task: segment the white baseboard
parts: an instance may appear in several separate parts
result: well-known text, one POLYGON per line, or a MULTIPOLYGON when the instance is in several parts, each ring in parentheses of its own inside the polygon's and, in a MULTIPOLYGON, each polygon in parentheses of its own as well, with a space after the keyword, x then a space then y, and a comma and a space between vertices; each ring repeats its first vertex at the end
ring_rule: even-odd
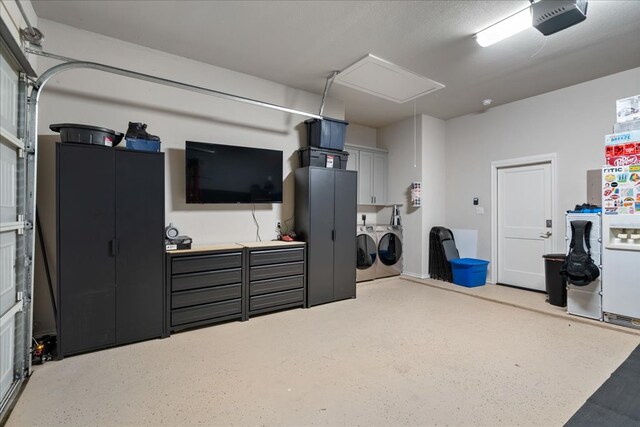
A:
POLYGON ((423 275, 415 273, 403 271, 402 275, 404 275, 416 278, 422 279, 426 279, 430 278, 430 276, 429 274, 423 275))

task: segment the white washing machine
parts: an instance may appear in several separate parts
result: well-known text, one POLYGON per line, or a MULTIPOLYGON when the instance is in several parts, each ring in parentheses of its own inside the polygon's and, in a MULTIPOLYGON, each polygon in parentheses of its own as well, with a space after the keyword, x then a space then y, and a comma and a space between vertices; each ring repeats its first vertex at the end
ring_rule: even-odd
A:
POLYGON ((377 277, 386 277, 398 275, 402 273, 403 266, 402 227, 397 225, 378 225, 374 227, 377 234, 378 240, 377 249, 378 247, 378 256, 377 277))
POLYGON ((373 226, 357 225, 357 259, 356 282, 377 279, 377 267, 378 263, 377 244, 377 234, 373 226))

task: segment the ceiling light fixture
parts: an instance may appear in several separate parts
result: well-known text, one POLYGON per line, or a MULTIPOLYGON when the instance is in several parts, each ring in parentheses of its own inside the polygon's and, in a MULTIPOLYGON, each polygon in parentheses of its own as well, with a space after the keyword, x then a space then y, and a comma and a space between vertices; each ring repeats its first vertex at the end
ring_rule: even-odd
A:
POLYGON ((491 26, 477 33, 474 37, 479 45, 484 48, 518 33, 528 28, 532 27, 532 19, 530 6, 491 26))

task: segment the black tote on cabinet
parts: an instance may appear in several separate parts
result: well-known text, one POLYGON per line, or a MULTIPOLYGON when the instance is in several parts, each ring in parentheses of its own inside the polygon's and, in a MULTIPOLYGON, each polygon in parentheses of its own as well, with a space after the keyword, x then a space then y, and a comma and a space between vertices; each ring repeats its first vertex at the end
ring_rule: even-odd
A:
POLYGON ((163 245, 164 211, 164 157, 162 153, 147 153, 63 143, 57 145, 57 204, 58 326, 59 355, 63 356, 156 337, 164 335, 163 319, 164 293, 163 271, 164 249, 163 245))
POLYGON ((312 167, 298 168, 295 173, 295 222, 296 232, 302 240, 307 242, 307 305, 311 306, 356 297, 356 234, 357 172, 353 171, 312 167))

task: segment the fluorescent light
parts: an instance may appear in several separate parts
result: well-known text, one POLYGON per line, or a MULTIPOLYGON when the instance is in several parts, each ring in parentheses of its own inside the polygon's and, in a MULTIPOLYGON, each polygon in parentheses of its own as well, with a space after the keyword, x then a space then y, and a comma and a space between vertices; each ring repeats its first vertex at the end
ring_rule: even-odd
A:
POLYGON ((481 31, 474 36, 479 46, 486 47, 518 33, 528 28, 532 27, 532 20, 530 8, 528 7, 519 12, 481 31))

